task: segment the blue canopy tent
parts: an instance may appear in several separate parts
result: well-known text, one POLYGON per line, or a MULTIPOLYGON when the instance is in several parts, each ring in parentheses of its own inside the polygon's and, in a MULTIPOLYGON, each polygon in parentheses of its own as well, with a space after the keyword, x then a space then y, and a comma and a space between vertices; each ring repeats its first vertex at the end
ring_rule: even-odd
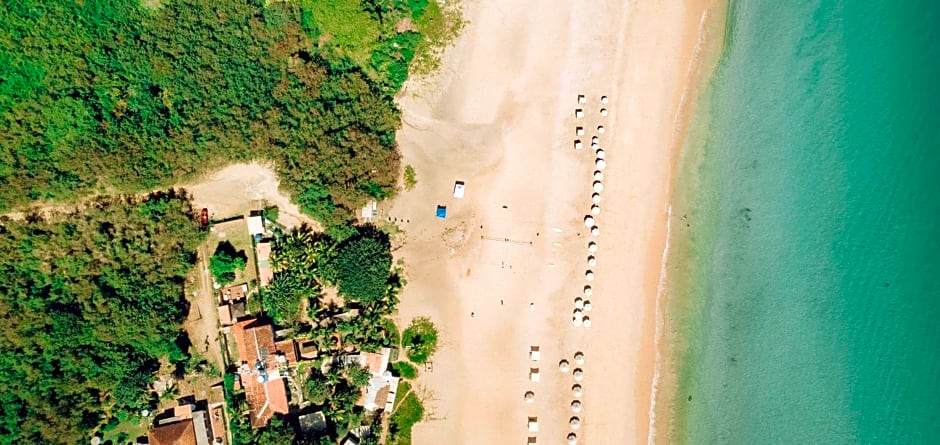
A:
POLYGON ((436 211, 436 216, 439 218, 446 218, 446 206, 438 205, 436 211))

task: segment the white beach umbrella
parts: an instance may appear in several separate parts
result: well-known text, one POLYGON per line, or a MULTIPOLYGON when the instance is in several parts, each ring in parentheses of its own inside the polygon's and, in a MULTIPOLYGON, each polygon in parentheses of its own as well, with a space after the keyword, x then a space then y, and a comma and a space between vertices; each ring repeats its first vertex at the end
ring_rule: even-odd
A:
POLYGON ((581 423, 579 418, 575 416, 572 416, 569 421, 569 425, 571 429, 576 430, 580 428, 580 423, 581 423))
POLYGON ((579 400, 575 400, 571 402, 571 408, 574 413, 578 413, 582 411, 582 405, 580 401, 579 400))
POLYGON ((598 227, 597 226, 593 226, 591 229, 591 232, 592 236, 596 237, 599 236, 600 232, 598 227))
POLYGON ((524 399, 526 403, 533 403, 535 399, 535 393, 532 391, 526 391, 524 395, 524 399))
POLYGON ((583 294, 586 296, 591 296, 593 293, 591 286, 587 285, 584 287, 583 294))
POLYGON ((592 306, 590 301, 588 300, 586 300, 583 305, 583 310, 585 313, 593 311, 592 310, 592 306))
POLYGON ((588 265, 592 267, 596 265, 596 260, 594 256, 593 255, 589 255, 591 256, 588 256, 587 261, 588 265))
POLYGON ((589 317, 585 316, 582 321, 583 321, 583 326, 587 328, 591 327, 591 322, 589 317))
POLYGON ((574 355, 574 359, 577 364, 580 365, 584 363, 585 361, 585 357, 583 352, 579 351, 577 351, 574 355))
POLYGON ((572 374, 574 378, 577 382, 581 382, 582 381, 584 377, 584 373, 583 369, 579 368, 575 368, 572 374))
POLYGON ((596 216, 600 214, 600 207, 597 205, 592 205, 591 212, 592 215, 596 216))
POLYGON ((577 308, 573 310, 573 315, 574 317, 583 319, 583 313, 581 309, 580 309, 577 308))
POLYGON ((599 159, 606 159, 606 154, 604 150, 600 149, 601 150, 596 150, 596 158, 599 159))
POLYGON ((604 187, 602 182, 600 181, 594 181, 593 184, 593 191, 598 193, 602 191, 603 191, 604 187))
POLYGON ((576 327, 581 327, 583 323, 583 319, 580 317, 573 317, 572 320, 573 325, 576 327))
POLYGON ((582 309, 584 300, 580 297, 576 297, 574 300, 574 304, 577 309, 582 309))
POLYGON ((604 104, 608 104, 609 101, 608 96, 602 96, 601 99, 601 103, 604 104))
POLYGON ((606 161, 603 159, 597 159, 595 163, 595 166, 597 170, 604 170, 606 167, 606 161))
POLYGON ((595 221, 593 217, 589 215, 586 215, 584 219, 584 223, 586 227, 591 227, 595 225, 595 221))
POLYGON ((592 144, 599 144, 599 137, 597 136, 592 136, 592 144))
POLYGON ((605 132, 606 131, 604 126, 603 125, 599 125, 597 128, 597 132, 600 134, 604 134, 605 132))
POLYGON ((589 270, 585 272, 585 279, 590 282, 591 280, 592 282, 595 278, 595 274, 590 270, 589 270))
POLYGON ((592 143, 591 146, 592 150, 596 151, 595 152, 600 149, 600 145, 596 143, 592 143))
POLYGON ((596 170, 593 175, 594 179, 598 181, 602 181, 604 177, 603 172, 599 170, 596 170))
POLYGON ((608 114, 608 112, 606 108, 601 108, 600 110, 600 114, 602 117, 606 117, 608 114))
POLYGON ((593 253, 597 252, 598 248, 598 247, 596 243, 597 242, 591 241, 588 244, 588 250, 592 253, 593 253))
POLYGON ((601 201, 601 195, 598 193, 593 193, 592 196, 592 202, 595 204, 599 204, 601 201))
POLYGON ((567 437, 567 441, 568 445, 576 445, 577 443, 577 437, 575 433, 569 433, 567 437))
POLYGON ((584 394, 582 385, 578 384, 574 384, 573 386, 572 384, 572 393, 574 397, 579 398, 584 394))
POLYGON ((562 359, 559 363, 559 370, 563 373, 567 373, 570 369, 570 365, 568 361, 564 359, 562 359))

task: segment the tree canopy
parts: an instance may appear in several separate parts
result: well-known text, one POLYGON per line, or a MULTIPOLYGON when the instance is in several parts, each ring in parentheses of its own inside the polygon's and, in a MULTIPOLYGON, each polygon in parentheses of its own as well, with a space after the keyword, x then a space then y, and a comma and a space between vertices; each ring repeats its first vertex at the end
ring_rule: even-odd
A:
POLYGON ((143 8, 139 0, 92 2, 22 0, 5 2, 0 11, 0 113, 0 212, 39 199, 73 199, 94 190, 139 191, 169 184, 232 161, 258 159, 273 160, 283 185, 303 210, 329 225, 343 223, 366 198, 392 194, 399 174, 399 156, 394 138, 401 119, 392 97, 399 90, 422 37, 406 27, 396 27, 426 1, 341 0, 285 2, 258 0, 164 0, 154 9, 143 8))
POLYGON ((230 283, 236 279, 235 272, 244 270, 247 263, 247 256, 245 251, 236 251, 235 247, 228 241, 224 241, 219 243, 213 255, 210 259, 209 269, 215 281, 222 285, 230 283))
POLYGON ((351 239, 341 245, 335 258, 330 264, 333 278, 338 286, 339 293, 349 299, 366 303, 377 301, 386 295, 388 281, 391 273, 392 257, 388 241, 373 237, 364 236, 351 239))
POLYGON ((147 391, 161 356, 182 361, 184 354, 174 341, 181 335, 180 325, 188 310, 182 291, 187 273, 195 261, 194 251, 201 238, 187 194, 172 190, 142 198, 118 197, 97 199, 81 212, 44 218, 34 215, 23 221, 0 220, 0 311, 4 319, 0 332, 0 443, 78 443, 86 440, 91 431, 117 410, 135 411, 147 407, 147 391))
POLYGON ((436 351, 438 338, 438 334, 436 328, 429 318, 425 317, 419 317, 412 320, 411 324, 406 328, 402 334, 402 345, 406 350, 408 358, 413 362, 420 364, 427 362, 436 351))

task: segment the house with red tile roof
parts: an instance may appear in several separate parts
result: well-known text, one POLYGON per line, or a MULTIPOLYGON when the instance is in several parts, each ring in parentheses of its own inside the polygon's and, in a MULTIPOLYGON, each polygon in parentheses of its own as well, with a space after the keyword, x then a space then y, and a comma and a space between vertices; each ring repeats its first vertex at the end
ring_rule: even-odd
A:
POLYGON ((147 437, 149 445, 207 445, 224 443, 226 435, 224 415, 224 405, 220 403, 208 404, 204 401, 200 401, 195 404, 183 403, 157 416, 154 427, 148 431, 147 437), (210 414, 213 409, 219 414, 214 417, 210 414))
POLYGON ((231 327, 237 343, 239 366, 238 371, 240 380, 246 395, 251 425, 256 428, 265 426, 275 414, 287 414, 289 410, 289 402, 287 388, 288 365, 297 361, 297 346, 293 340, 275 342, 273 325, 254 319, 248 319, 236 323, 231 327))

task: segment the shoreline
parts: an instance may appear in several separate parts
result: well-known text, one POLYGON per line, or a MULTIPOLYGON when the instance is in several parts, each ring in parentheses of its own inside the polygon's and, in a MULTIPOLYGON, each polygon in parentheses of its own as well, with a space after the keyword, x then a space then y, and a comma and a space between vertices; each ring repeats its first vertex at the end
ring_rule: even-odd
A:
POLYGON ((674 419, 679 366, 679 351, 682 339, 676 337, 677 332, 668 332, 670 289, 675 277, 670 277, 669 269, 677 267, 681 260, 681 245, 671 251, 670 246, 674 236, 672 232, 674 197, 683 180, 683 157, 691 132, 692 119, 719 61, 724 42, 724 31, 728 9, 728 0, 714 0, 703 12, 697 27, 698 38, 690 62, 686 86, 676 118, 676 139, 672 151, 672 170, 673 178, 670 182, 665 229, 665 236, 660 263, 655 309, 655 347, 654 375, 651 385, 649 408, 650 427, 647 443, 674 443, 676 438, 674 419), (659 432, 658 426, 666 426, 659 432))
MULTIPOLYGON (((534 11, 521 1, 480 0, 464 5, 469 26, 445 55, 439 76, 407 87, 400 100, 405 127, 398 134, 405 164, 415 166, 419 185, 383 208, 383 216, 403 219, 407 242, 395 255, 406 260, 409 284, 403 292, 398 322, 405 324, 414 316, 429 316, 441 327, 441 345, 432 370, 421 374, 416 388, 424 395, 429 420, 414 427, 414 443, 490 444, 525 441, 527 416, 539 417, 539 442, 568 435, 571 376, 557 372, 557 361, 579 350, 586 354, 582 423, 578 436, 582 443, 642 443, 655 437, 653 421, 663 422, 669 416, 655 415, 659 291, 667 236, 668 211, 689 94, 702 13, 716 0, 703 0, 693 5, 656 5, 607 1, 534 11), (581 219, 590 206, 591 154, 572 150, 576 94, 587 94, 591 111, 600 95, 611 95, 609 130, 601 139, 611 163, 605 172, 605 191, 596 267, 594 324, 589 330, 571 327, 571 301, 584 284, 585 231, 581 219), (458 201, 449 196, 454 179, 467 181, 467 197, 458 201), (492 237, 526 240, 530 247, 516 247, 486 241, 492 237), (438 221, 427 209, 435 204, 448 205, 447 219, 438 221), (532 364, 525 353, 532 344, 542 347, 542 362, 532 364), (541 382, 530 382, 526 373, 531 366, 541 367, 541 382), (534 404, 522 403, 523 390, 536 391, 534 404), (516 39, 518 46, 509 48, 501 42, 516 39), (602 30, 617 28, 615 35, 605 35, 602 30)), ((601 121, 592 115, 584 121, 589 128, 601 121)))

